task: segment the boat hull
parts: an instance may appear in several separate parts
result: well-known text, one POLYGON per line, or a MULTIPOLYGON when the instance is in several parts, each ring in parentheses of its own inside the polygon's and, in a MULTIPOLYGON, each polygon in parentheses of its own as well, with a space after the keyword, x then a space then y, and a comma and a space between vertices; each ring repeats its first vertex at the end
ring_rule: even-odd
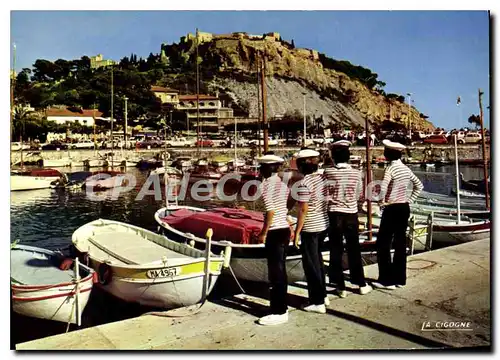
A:
MULTIPOLYGON (((21 315, 67 323, 78 323, 76 304, 76 286, 74 282, 69 282, 50 285, 44 285, 18 284, 11 281, 11 289, 12 305, 13 311, 21 315)), ((93 271, 87 267, 80 264, 80 273, 85 272, 82 277, 79 286, 78 304, 80 314, 83 312, 88 302, 93 285, 93 271)), ((34 253, 43 254, 50 257, 56 255, 52 251, 28 246, 16 245, 13 249, 27 250, 34 253)))
MULTIPOLYGON (((76 324, 77 322, 75 304, 75 284, 51 288, 46 290, 24 289, 18 287, 12 286, 12 300, 13 311, 21 315, 43 319, 76 324)), ((82 310, 87 305, 90 295, 92 287, 92 277, 90 277, 80 284, 79 299, 80 306, 82 310)))
POLYGON ((108 166, 108 164, 107 160, 99 159, 94 159, 92 160, 85 160, 84 163, 85 166, 90 168, 99 167, 104 167, 108 166))
MULTIPOLYGON (((225 259, 221 256, 212 255, 210 259, 207 291, 203 290, 205 276, 205 258, 200 256, 205 253, 186 246, 182 246, 152 232, 131 225, 109 220, 97 220, 79 228, 73 235, 72 240, 74 246, 83 259, 87 258, 90 266, 99 274, 99 281, 97 285, 110 294, 124 301, 138 303, 142 305, 169 309, 197 304, 204 300, 213 288, 220 274, 225 259), (121 255, 112 250, 104 251, 106 245, 88 245, 92 237, 98 233, 99 229, 104 229, 102 234, 119 237, 135 233, 141 237, 141 241, 151 241, 162 247, 179 253, 181 257, 174 256, 170 259, 166 256, 160 261, 162 255, 158 254, 159 259, 145 263, 139 263, 133 260, 123 260, 126 252, 121 255), (106 226, 110 226, 108 232, 104 231, 106 226)), ((130 242, 122 246, 126 248, 130 242)))
POLYGON ((61 159, 56 159, 52 160, 46 159, 43 160, 43 166, 46 167, 52 167, 50 168, 57 167, 70 167, 72 163, 72 160, 69 158, 65 158, 61 159))
POLYGON ((467 224, 434 225, 433 226, 433 236, 432 238, 433 244, 438 244, 441 246, 445 246, 456 245, 472 241, 490 239, 491 237, 491 223, 489 221, 467 224))
MULTIPOLYGON (((230 269, 224 270, 227 276, 231 276, 231 270, 238 279, 250 281, 268 283, 268 273, 267 256, 264 244, 235 244, 231 243, 231 252, 230 269)), ((165 209, 160 209, 155 214, 155 219, 158 225, 158 232, 171 240, 187 244, 191 243, 196 248, 203 251, 205 247, 205 239, 198 239, 193 236, 178 231, 161 220, 161 215, 165 215, 165 209)), ((303 269, 301 252, 290 242, 287 251, 286 265, 287 273, 287 278, 289 283, 306 280, 305 274, 303 269)), ((364 251, 370 246, 362 243, 362 257, 365 264, 371 264, 376 262, 376 252, 372 250, 364 251)), ((225 250, 229 243, 221 241, 213 241, 211 246, 214 253, 218 253, 225 250)), ((323 246, 322 253, 324 258, 329 253, 328 237, 323 246)), ((344 253, 343 262, 344 269, 348 269, 347 253, 344 253)), ((199 208, 183 206, 179 208, 189 209, 195 211, 200 211, 199 208)), ((174 210, 178 207, 172 206, 168 210, 174 210)))
MULTIPOLYGON (((203 292, 202 288, 204 279, 204 274, 198 274, 194 276, 186 278, 174 278, 163 281, 150 281, 152 280, 113 276, 109 284, 103 285, 98 283, 97 285, 103 290, 120 299, 126 302, 137 303, 141 305, 169 309, 193 305, 199 303, 203 300, 203 292)), ((211 292, 219 276, 216 274, 209 274, 209 286, 207 294, 211 292)), ((91 265, 94 269, 98 269, 100 264, 92 260, 91 265)), ((112 272, 115 273, 119 271, 116 267, 111 266, 112 272)))
POLYGON ((11 191, 15 191, 34 190, 41 189, 50 188, 52 182, 58 179, 58 177, 37 177, 31 176, 11 175, 11 191))

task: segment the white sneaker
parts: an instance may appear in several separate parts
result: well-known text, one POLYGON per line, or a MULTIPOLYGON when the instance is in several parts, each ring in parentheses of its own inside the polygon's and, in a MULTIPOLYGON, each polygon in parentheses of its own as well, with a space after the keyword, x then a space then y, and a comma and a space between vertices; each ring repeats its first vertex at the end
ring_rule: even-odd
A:
POLYGON ((404 285, 399 284, 395 286, 398 288, 403 288, 406 286, 404 285))
POLYGON ((329 306, 330 304, 330 299, 329 301, 328 296, 326 296, 324 300, 324 304, 325 306, 329 306))
POLYGON ((369 285, 368 284, 362 287, 359 287, 359 293, 362 295, 364 295, 369 293, 374 289, 369 285))
POLYGON ((395 290, 396 288, 396 286, 394 285, 389 285, 387 286, 377 282, 374 282, 372 283, 373 287, 380 289, 391 290, 395 290))
POLYGON ((311 304, 302 308, 304 311, 308 312, 312 312, 324 314, 326 313, 326 308, 324 304, 318 305, 311 304))
POLYGON ((286 313, 282 314, 273 314, 265 316, 259 319, 258 322, 261 325, 266 325, 264 326, 271 325, 276 325, 280 324, 285 323, 288 321, 288 310, 286 313))
POLYGON ((346 298, 347 296, 347 291, 345 290, 335 290, 335 294, 341 298, 346 298))

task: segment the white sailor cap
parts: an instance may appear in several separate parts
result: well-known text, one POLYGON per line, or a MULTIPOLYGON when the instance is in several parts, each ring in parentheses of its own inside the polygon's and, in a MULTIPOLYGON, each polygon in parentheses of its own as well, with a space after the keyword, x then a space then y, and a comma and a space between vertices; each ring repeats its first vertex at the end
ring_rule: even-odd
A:
POLYGON ((397 142, 393 142, 387 139, 384 139, 382 142, 384 146, 390 149, 401 151, 407 148, 403 145, 397 142))
POLYGON ((284 159, 278 156, 269 154, 268 155, 264 155, 260 157, 256 158, 257 162, 260 164, 266 164, 283 163, 284 161, 284 159))
POLYGON ((333 143, 332 142, 332 147, 335 146, 343 146, 347 147, 351 146, 351 142, 347 140, 340 140, 338 141, 337 141, 333 143))
POLYGON ((314 150, 310 149, 303 149, 293 155, 296 159, 306 158, 311 157, 316 157, 320 155, 320 153, 314 150))

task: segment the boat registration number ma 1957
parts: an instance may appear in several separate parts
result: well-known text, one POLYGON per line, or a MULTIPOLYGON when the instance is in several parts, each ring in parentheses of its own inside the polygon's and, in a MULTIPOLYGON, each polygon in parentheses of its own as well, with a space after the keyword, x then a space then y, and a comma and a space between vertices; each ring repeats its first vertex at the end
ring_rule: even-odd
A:
POLYGON ((180 274, 180 268, 178 267, 170 267, 172 268, 168 268, 158 269, 148 270, 146 274, 148 278, 153 278, 151 279, 159 278, 163 278, 176 276, 180 274))

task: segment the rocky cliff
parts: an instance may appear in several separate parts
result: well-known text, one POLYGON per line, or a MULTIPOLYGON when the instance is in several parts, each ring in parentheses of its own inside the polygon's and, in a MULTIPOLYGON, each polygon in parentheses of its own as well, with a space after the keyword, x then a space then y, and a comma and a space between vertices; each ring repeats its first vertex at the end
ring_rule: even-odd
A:
MULTIPOLYGON (((292 44, 282 40, 279 34, 273 33, 261 36, 256 36, 240 33, 225 35, 215 35, 204 33, 200 38, 198 49, 201 77, 203 81, 202 89, 212 92, 225 92, 231 96, 234 103, 248 110, 250 117, 258 117, 257 90, 257 57, 265 60, 268 111, 268 118, 284 115, 288 112, 303 112, 305 94, 306 114, 316 117, 323 115, 325 123, 333 122, 347 125, 358 124, 364 126, 365 118, 375 123, 391 120, 403 124, 408 124, 408 107, 402 96, 387 96, 377 84, 384 84, 371 77, 369 82, 362 77, 356 78, 347 74, 353 69, 363 74, 375 75, 370 70, 355 66, 347 62, 340 62, 328 58, 314 50, 295 48, 292 44), (340 65, 346 68, 346 72, 338 71, 340 65)), ((168 57, 170 62, 182 64, 195 63, 196 43, 195 37, 190 34, 178 44, 162 45, 162 55, 168 57)), ((435 127, 416 108, 412 107, 409 114, 413 129, 432 129, 435 127)))

